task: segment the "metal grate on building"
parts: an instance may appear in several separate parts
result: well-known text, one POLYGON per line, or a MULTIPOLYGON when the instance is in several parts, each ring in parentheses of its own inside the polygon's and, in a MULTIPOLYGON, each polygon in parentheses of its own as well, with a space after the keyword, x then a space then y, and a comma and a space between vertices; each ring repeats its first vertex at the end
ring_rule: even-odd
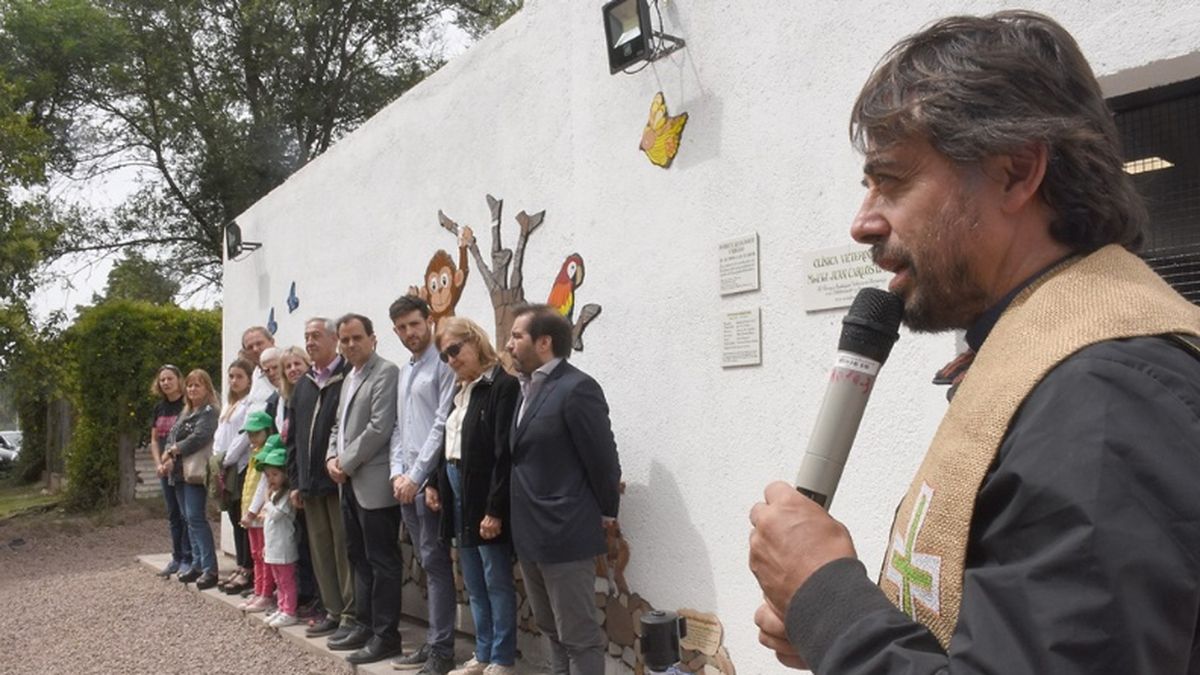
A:
POLYGON ((1177 290, 1195 304, 1200 304, 1200 78, 1186 81, 1110 99, 1126 160, 1126 167, 1146 204, 1151 219, 1141 256, 1177 290))

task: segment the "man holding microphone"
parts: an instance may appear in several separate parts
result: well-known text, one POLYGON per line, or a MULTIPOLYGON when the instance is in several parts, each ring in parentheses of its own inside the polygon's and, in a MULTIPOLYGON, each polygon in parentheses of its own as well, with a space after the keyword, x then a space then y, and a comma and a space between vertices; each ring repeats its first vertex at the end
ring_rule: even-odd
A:
POLYGON ((905 326, 921 333, 962 329, 975 356, 897 512, 878 585, 868 577, 845 527, 789 484, 773 483, 751 513, 750 564, 766 600, 756 614, 761 641, 789 666, 825 673, 1200 673, 1197 631, 1200 596, 1200 389, 1200 310, 1182 298, 1131 252, 1141 245, 1147 214, 1122 162, 1116 129, 1097 82, 1073 38, 1053 20, 1035 13, 1011 11, 984 17, 948 17, 895 45, 865 84, 852 111, 851 138, 864 156, 866 195, 850 230, 857 241, 871 245, 875 262, 895 275, 888 288, 904 300, 905 326))

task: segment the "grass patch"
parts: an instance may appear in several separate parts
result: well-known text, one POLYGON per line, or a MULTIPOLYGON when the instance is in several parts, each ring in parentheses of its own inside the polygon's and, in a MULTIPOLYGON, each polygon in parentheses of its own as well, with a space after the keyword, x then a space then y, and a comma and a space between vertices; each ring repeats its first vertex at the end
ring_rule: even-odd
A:
POLYGON ((62 495, 46 495, 40 494, 43 486, 39 483, 29 485, 15 486, 8 484, 0 483, 0 520, 6 519, 23 512, 34 509, 49 507, 58 503, 62 495))

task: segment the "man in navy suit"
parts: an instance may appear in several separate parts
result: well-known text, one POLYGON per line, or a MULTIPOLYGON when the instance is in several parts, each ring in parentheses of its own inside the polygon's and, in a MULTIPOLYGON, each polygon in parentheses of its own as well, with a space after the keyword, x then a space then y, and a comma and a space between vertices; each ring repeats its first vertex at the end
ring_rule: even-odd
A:
POLYGON ((512 434, 511 512, 512 538, 520 563, 526 590, 539 629, 549 637, 552 648, 552 670, 555 675, 603 675, 607 639, 596 616, 594 557, 606 553, 605 527, 615 527, 619 504, 620 465, 603 390, 595 380, 567 362, 572 346, 571 324, 559 313, 547 305, 531 305, 518 309, 506 347, 520 376, 522 394, 512 434))

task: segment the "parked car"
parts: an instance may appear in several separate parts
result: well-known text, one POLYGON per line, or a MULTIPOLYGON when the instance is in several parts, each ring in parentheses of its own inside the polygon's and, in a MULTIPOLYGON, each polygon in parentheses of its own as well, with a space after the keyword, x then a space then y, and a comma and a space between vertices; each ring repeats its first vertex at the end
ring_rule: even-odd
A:
POLYGON ((20 452, 22 441, 22 435, 20 431, 0 431, 0 464, 6 463, 10 463, 16 460, 20 452))

